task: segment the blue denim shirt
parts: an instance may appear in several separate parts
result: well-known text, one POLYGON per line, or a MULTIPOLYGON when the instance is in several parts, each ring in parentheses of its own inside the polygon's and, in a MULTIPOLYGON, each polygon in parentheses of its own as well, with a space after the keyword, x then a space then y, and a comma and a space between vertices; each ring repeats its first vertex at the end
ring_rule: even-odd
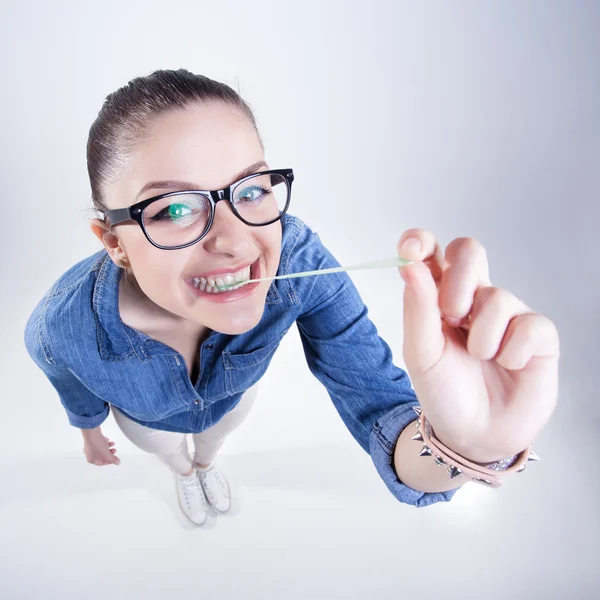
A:
MULTIPOLYGON (((393 464, 394 447, 402 430, 417 417, 411 407, 419 405, 407 373, 393 364, 392 352, 386 342, 380 337, 355 286, 346 272, 314 277, 274 280, 267 293, 264 313, 258 325, 244 334, 230 335, 213 331, 200 347, 200 375, 194 387, 181 353, 122 322, 118 306, 118 288, 122 272, 103 249, 72 266, 55 282, 34 309, 23 332, 27 351, 55 388, 72 426, 92 429, 104 423, 112 404, 138 423, 152 428, 185 433, 200 432, 216 423, 237 404, 243 393, 263 376, 282 338, 294 323, 298 327, 308 367, 327 390, 334 405, 353 437, 371 457, 383 481, 399 501, 420 507, 451 499, 457 489, 439 493, 422 493, 403 484, 396 475, 393 464)), ((278 275, 341 266, 315 233, 302 220, 287 213, 282 219, 282 244, 278 275)))

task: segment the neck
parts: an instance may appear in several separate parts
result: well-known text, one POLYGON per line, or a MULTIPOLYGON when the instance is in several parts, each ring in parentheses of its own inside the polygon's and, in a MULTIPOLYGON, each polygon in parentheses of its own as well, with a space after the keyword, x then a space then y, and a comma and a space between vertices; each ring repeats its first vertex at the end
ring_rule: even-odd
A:
POLYGON ((146 316, 156 322, 182 331, 190 331, 196 334, 199 330, 206 337, 212 330, 203 325, 194 323, 159 306, 146 295, 141 288, 131 269, 124 269, 121 280, 120 291, 120 302, 131 310, 138 312, 141 310, 146 316))
POLYGON ((123 285, 125 290, 129 294, 134 297, 142 297, 147 300, 147 296, 143 292, 140 287, 131 269, 124 269, 122 277, 123 285))

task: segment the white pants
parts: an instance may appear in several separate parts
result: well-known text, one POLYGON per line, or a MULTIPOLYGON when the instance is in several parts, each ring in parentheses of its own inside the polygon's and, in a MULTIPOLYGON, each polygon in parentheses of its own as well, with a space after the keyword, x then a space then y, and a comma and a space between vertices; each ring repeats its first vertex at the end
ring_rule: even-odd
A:
MULTIPOLYGON (((127 438, 135 445, 146 452, 154 454, 161 460, 174 472, 180 474, 188 473, 194 466, 188 452, 187 439, 187 434, 153 429, 140 424, 130 419, 113 406, 111 407, 116 423, 127 438)), ((211 464, 228 434, 240 425, 249 412, 255 400, 257 393, 258 383, 245 392, 237 405, 229 412, 224 415, 221 420, 201 433, 191 434, 195 445, 194 462, 203 465, 211 464)))

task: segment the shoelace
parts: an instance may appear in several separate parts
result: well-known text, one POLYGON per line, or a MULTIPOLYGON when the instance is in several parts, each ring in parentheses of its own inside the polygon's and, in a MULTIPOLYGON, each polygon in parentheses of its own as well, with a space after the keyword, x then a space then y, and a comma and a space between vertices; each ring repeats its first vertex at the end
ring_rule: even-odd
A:
POLYGON ((202 482, 206 484, 205 492, 210 498, 212 502, 216 501, 216 499, 209 484, 207 480, 210 475, 215 479, 223 494, 227 496, 227 485, 219 469, 212 467, 209 471, 201 472, 200 475, 202 482))
POLYGON ((190 498, 196 498, 200 506, 205 505, 200 494, 203 494, 203 491, 196 478, 194 478, 189 480, 181 479, 182 486, 184 497, 188 507, 191 505, 190 498))

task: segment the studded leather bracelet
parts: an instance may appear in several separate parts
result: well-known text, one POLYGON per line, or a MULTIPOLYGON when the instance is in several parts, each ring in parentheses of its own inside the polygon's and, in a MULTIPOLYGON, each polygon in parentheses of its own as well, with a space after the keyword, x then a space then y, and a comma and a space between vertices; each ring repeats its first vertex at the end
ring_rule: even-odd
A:
POLYGON ((477 464, 461 456, 453 451, 436 438, 434 430, 420 407, 412 407, 419 418, 416 421, 417 432, 412 439, 423 443, 423 447, 419 455, 424 457, 433 456, 436 464, 446 468, 451 479, 459 475, 463 475, 471 480, 486 486, 496 488, 502 486, 502 478, 498 475, 499 471, 503 473, 522 472, 525 468, 527 461, 540 461, 539 457, 532 451, 530 446, 519 454, 490 463, 484 464, 477 464))

